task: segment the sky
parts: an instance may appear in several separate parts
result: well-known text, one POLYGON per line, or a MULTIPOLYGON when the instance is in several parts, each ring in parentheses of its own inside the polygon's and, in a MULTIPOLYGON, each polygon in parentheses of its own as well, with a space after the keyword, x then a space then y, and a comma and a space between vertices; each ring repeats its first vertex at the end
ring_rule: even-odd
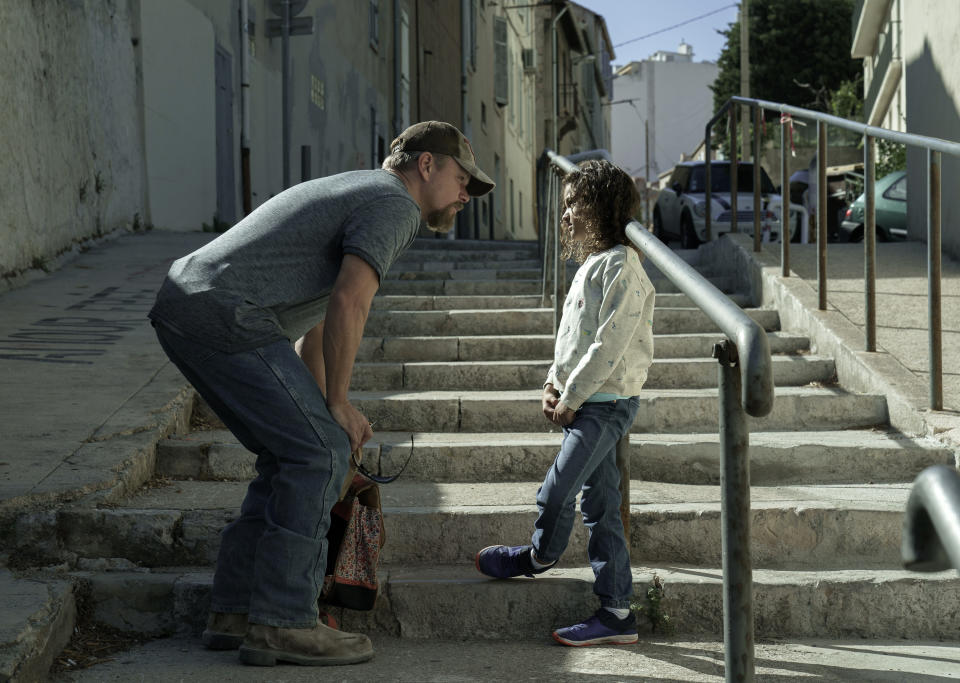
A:
POLYGON ((736 20, 739 3, 732 0, 576 0, 579 4, 604 17, 613 44, 616 57, 613 62, 616 66, 646 59, 657 50, 676 51, 682 40, 693 47, 693 61, 717 61, 726 39, 715 31, 725 29, 736 20), (653 33, 657 34, 638 40, 633 40, 653 33), (680 27, 670 28, 682 23, 680 27))

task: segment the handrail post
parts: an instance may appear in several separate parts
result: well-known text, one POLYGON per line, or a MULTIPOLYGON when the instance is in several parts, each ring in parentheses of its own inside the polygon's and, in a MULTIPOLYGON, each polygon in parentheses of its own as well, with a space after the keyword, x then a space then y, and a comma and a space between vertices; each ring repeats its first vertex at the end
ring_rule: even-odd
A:
POLYGON ((752 588, 752 566, 750 548, 751 512, 749 462, 749 435, 745 413, 740 403, 741 381, 738 363, 737 347, 729 339, 714 345, 713 354, 718 361, 720 412, 721 474, 721 516, 725 669, 727 681, 752 681, 754 673, 754 630, 752 588))
POLYGON ((864 136, 864 182, 865 204, 864 237, 865 332, 865 350, 869 352, 876 351, 876 239, 875 206, 875 185, 874 138, 868 134, 864 136))
POLYGON ((826 178, 827 156, 827 133, 826 122, 817 121, 817 157, 818 161, 817 168, 817 247, 818 255, 817 268, 818 280, 819 310, 825 311, 827 307, 827 195, 826 178))
POLYGON ((553 220, 554 254, 554 258, 553 265, 554 269, 553 288, 553 332, 555 337, 559 328, 561 300, 560 267, 560 240, 559 229, 560 225, 559 206, 559 191, 560 179, 556 171, 554 171, 554 182, 550 200, 554 208, 553 220))
POLYGON ((757 105, 752 106, 753 116, 753 183, 754 191, 753 208, 754 252, 760 252, 762 247, 761 208, 762 199, 761 190, 761 123, 762 111, 757 105))
POLYGON ((781 113, 781 237, 781 254, 782 276, 789 277, 790 270, 789 263, 789 256, 791 233, 789 222, 789 166, 787 152, 787 140, 786 127, 789 122, 781 113))
POLYGON ((730 107, 729 115, 730 155, 730 200, 731 222, 730 232, 734 233, 738 233, 738 166, 739 162, 738 155, 737 132, 737 114, 738 104, 730 107))
POLYGON ((544 213, 541 231, 543 235, 543 266, 542 277, 541 306, 545 307, 553 302, 548 296, 549 270, 551 257, 552 221, 552 194, 553 174, 552 165, 548 162, 544 167, 545 180, 544 213))
POLYGON ((927 149, 928 187, 927 226, 928 238, 928 297, 929 343, 930 399, 931 410, 943 410, 942 361, 941 277, 941 152, 927 149))
POLYGON ((711 148, 712 134, 711 125, 707 125, 705 133, 705 166, 704 170, 705 178, 705 214, 704 218, 705 230, 705 239, 708 243, 712 238, 712 194, 711 190, 712 182, 712 153, 711 148))

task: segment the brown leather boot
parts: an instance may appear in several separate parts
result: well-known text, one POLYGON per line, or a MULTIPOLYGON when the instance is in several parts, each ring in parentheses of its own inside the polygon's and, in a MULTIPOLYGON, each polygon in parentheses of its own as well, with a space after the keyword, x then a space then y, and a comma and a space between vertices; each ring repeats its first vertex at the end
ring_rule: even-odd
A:
POLYGON ((202 642, 208 649, 219 650, 229 650, 239 648, 242 643, 248 627, 248 615, 244 613, 229 613, 209 612, 207 625, 202 635, 202 642))
POLYGON ((240 649, 240 659, 244 664, 262 666, 274 666, 278 661, 315 666, 354 664, 367 661, 373 657, 372 644, 366 635, 341 632, 320 623, 311 628, 286 628, 250 623, 240 649))

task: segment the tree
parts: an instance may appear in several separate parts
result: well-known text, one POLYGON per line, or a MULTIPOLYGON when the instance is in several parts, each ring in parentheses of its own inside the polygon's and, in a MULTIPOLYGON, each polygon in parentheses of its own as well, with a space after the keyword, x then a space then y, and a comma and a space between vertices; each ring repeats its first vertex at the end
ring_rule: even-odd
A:
MULTIPOLYGON (((861 62, 850 57, 850 47, 852 39, 851 22, 854 0, 752 0, 749 4, 750 24, 750 91, 752 97, 825 112, 833 112, 833 101, 837 96, 848 97, 852 87, 862 100, 861 62)), ((715 110, 740 91, 740 25, 739 20, 720 33, 726 36, 726 44, 718 60, 719 74, 713 86, 715 110)), ((766 112, 767 119, 779 115, 775 112, 766 112)))

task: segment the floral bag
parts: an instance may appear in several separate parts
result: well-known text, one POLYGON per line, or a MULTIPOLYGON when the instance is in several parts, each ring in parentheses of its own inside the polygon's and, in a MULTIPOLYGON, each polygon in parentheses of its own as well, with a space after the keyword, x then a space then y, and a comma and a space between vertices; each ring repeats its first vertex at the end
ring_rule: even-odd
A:
POLYGON ((354 454, 340 500, 332 509, 330 528, 327 535, 328 543, 328 554, 326 572, 320 600, 330 606, 344 607, 356 610, 371 610, 374 606, 378 591, 377 571, 380 553, 385 541, 385 532, 378 484, 357 471, 359 464, 358 454, 354 454))

